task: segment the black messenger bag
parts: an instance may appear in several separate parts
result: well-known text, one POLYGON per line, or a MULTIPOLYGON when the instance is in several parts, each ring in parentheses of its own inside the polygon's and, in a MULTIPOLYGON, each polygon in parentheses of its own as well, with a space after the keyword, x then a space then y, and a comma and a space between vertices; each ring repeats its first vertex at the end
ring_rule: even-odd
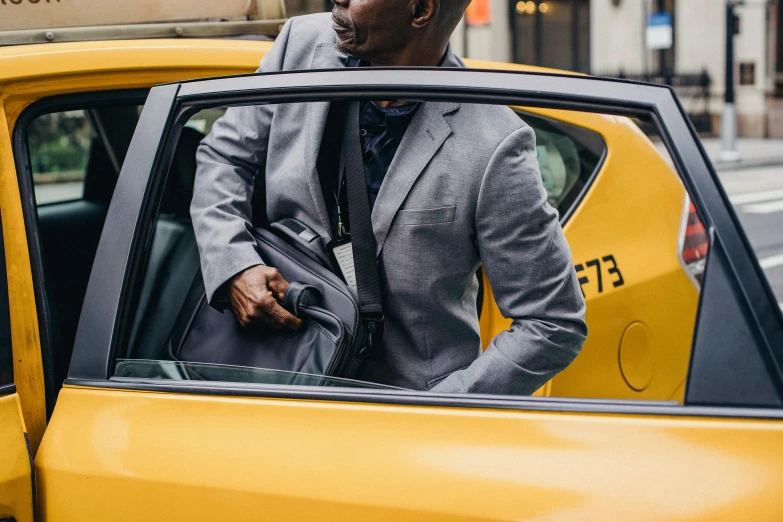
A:
POLYGON ((197 275, 173 328, 169 343, 170 356, 176 360, 253 367, 328 376, 354 377, 361 368, 363 361, 375 357, 380 348, 383 320, 374 239, 372 231, 367 191, 358 133, 359 102, 349 104, 343 133, 342 160, 351 224, 352 251, 356 277, 356 293, 334 273, 319 236, 298 220, 286 219, 271 225, 270 230, 255 229, 256 248, 264 264, 277 268, 290 285, 282 304, 287 310, 303 320, 300 330, 242 327, 230 309, 219 311, 211 307, 207 301, 201 274, 197 275))

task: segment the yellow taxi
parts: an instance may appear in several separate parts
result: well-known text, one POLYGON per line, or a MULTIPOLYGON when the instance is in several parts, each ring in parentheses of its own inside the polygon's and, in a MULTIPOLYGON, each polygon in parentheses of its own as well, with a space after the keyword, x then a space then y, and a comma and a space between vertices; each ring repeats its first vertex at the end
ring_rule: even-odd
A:
MULTIPOLYGON (((778 492, 783 484, 783 317, 715 175, 674 95, 666 88, 563 75, 523 66, 467 61, 478 72, 323 72, 182 83, 192 79, 252 73, 272 42, 210 38, 56 42, 0 47, 0 208, 2 240, 0 312, 0 519, 32 520, 353 519, 662 519, 783 518, 778 492), (177 240, 188 230, 182 204, 166 202, 171 182, 160 165, 172 162, 171 172, 192 172, 194 148, 234 92, 234 104, 255 102, 273 88, 279 97, 306 90, 313 99, 358 87, 366 94, 393 91, 487 98, 509 104, 536 132, 539 164, 550 203, 558 208, 587 303, 588 340, 576 361, 532 397, 456 396, 374 388, 336 379, 282 382, 260 372, 184 364, 159 357, 138 340, 161 333, 131 316, 130 303, 145 299, 140 273, 149 280, 151 258, 172 264, 154 208, 171 212, 165 233, 177 240)), ((507 325, 485 281, 479 326, 485 344, 507 325)), ((174 34, 209 35, 209 27, 185 26, 174 34)), ((11 34, 18 42, 48 35, 11 34)))

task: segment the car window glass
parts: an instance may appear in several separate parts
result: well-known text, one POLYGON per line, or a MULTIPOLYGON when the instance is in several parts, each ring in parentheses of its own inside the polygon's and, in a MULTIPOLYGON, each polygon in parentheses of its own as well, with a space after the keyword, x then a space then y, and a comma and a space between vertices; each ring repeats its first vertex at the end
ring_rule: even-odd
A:
POLYGON ((27 126, 25 136, 36 196, 38 206, 83 199, 99 202, 108 202, 138 119, 140 107, 134 105, 128 106, 118 105, 50 112, 37 116, 27 126))
POLYGON ((31 122, 27 134, 37 204, 43 204, 80 199, 84 191, 84 179, 92 142, 96 138, 85 110, 73 110, 42 115, 31 122))
MULTIPOLYGON (((709 246, 703 227, 671 162, 662 156, 656 143, 631 120, 610 115, 532 107, 514 107, 515 114, 533 129, 541 186, 548 204, 559 209, 566 237, 570 247, 574 272, 587 306, 588 338, 576 359, 535 393, 542 395, 564 397, 682 401, 700 287, 698 274, 709 246)), ((183 126, 166 181, 136 286, 128 289, 130 317, 128 333, 116 352, 123 362, 115 366, 113 375, 124 379, 147 378, 152 367, 155 378, 168 378, 164 363, 132 361, 177 361, 178 339, 193 326, 193 289, 202 283, 201 260, 190 215, 199 144, 219 116, 219 108, 194 113, 183 126)), ((437 227, 451 227, 450 247, 464 234, 474 234, 469 224, 455 228, 460 209, 449 209, 449 184, 427 185, 425 176, 412 185, 405 200, 400 201, 400 217, 390 225, 389 234, 412 234, 425 250, 438 240, 437 227)), ((491 268, 481 275, 484 285, 479 298, 479 282, 466 274, 461 311, 472 314, 478 300, 482 307, 476 343, 486 349, 494 337, 511 329, 503 278, 515 274, 512 268, 502 277, 491 268), (497 299, 492 290, 499 288, 502 293, 497 299)), ((266 150, 252 142, 254 151, 262 151, 253 176, 295 176, 304 167, 303 152, 285 149, 296 138, 289 127, 272 125, 274 146, 266 150)), ((212 369, 210 360, 186 360, 203 365, 198 374, 206 379, 228 381, 259 382, 259 373, 238 362, 212 369)), ((250 203, 253 222, 260 226, 267 216, 263 184, 256 184, 250 203)), ((417 389, 427 390, 470 364, 459 364, 428 375, 417 389)), ((419 281, 450 267, 446 262, 420 270, 419 281)), ((459 342, 441 339, 430 330, 415 334, 433 344, 459 342)), ((399 261, 416 268, 419 254, 414 249, 399 261)), ((469 173, 459 191, 468 190, 470 176, 489 176, 483 171, 469 173)), ((312 196, 309 182, 289 188, 312 196)), ((494 189, 499 199, 512 183, 494 189)), ((483 136, 474 134, 471 144, 481 143, 483 136)), ((436 303, 449 295, 432 293, 436 303)), ((231 194, 249 194, 237 186, 231 194)), ((404 286, 411 283, 395 279, 392 284, 404 286)), ((222 341, 204 349, 218 350, 222 341)), ((416 328, 429 328, 425 319, 416 328)), ((523 204, 513 211, 525 212, 523 204)), ((520 256, 518 267, 526 265, 520 256)))
POLYGON ((186 127, 191 128, 205 135, 210 132, 215 122, 225 113, 226 109, 224 108, 212 108, 199 111, 199 112, 191 117, 186 124, 186 127))
MULTIPOLYGON (((700 288, 706 264, 706 259, 709 248, 709 240, 707 231, 702 224, 695 207, 689 198, 685 199, 678 239, 678 249, 680 260, 685 272, 694 284, 700 288)), ((629 118, 627 122, 637 126, 655 148, 660 157, 672 171, 676 172, 674 162, 656 126, 650 122, 639 118, 629 118)))
POLYGON ((310 386, 330 386, 356 388, 396 389, 393 387, 341 378, 286 371, 226 365, 207 364, 191 362, 150 360, 118 360, 114 375, 117 380, 125 377, 136 378, 189 381, 196 380, 206 381, 239 382, 259 384, 310 386))
POLYGON ((45 292, 50 321, 42 338, 52 344, 44 349, 45 366, 52 369, 52 379, 57 389, 66 377, 84 296, 109 205, 124 160, 139 118, 143 92, 136 99, 120 92, 116 101, 106 97, 106 93, 86 93, 78 96, 53 100, 43 100, 23 113, 15 130, 20 147, 13 151, 18 165, 26 166, 30 171, 18 173, 32 181, 36 203, 36 226, 46 284, 45 292))
MULTIPOLYGON (((544 187, 547 192, 549 204, 558 209, 561 215, 567 214, 576 204, 580 193, 589 183, 592 176, 597 173, 606 150, 605 142, 597 132, 575 125, 554 117, 517 110, 517 114, 534 129, 536 136, 536 152, 544 187)), ((567 113, 560 113, 561 117, 567 117, 567 113)), ((554 111, 548 111, 552 116, 554 111)))

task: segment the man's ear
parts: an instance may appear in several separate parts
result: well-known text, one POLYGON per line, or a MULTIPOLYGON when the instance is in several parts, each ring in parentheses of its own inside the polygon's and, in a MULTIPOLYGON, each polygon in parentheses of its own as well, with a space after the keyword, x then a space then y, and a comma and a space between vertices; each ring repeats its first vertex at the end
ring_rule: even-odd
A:
POLYGON ((411 23, 414 28, 422 28, 429 24, 434 19, 440 8, 440 0, 411 0, 411 12, 412 16, 411 23))

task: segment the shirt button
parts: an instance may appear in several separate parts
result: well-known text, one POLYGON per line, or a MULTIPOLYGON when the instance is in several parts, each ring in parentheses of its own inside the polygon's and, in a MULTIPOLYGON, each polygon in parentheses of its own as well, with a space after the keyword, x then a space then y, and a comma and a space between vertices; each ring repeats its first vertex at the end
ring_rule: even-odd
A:
POLYGON ((367 130, 362 128, 360 131, 360 136, 365 137, 367 134, 367 130))

